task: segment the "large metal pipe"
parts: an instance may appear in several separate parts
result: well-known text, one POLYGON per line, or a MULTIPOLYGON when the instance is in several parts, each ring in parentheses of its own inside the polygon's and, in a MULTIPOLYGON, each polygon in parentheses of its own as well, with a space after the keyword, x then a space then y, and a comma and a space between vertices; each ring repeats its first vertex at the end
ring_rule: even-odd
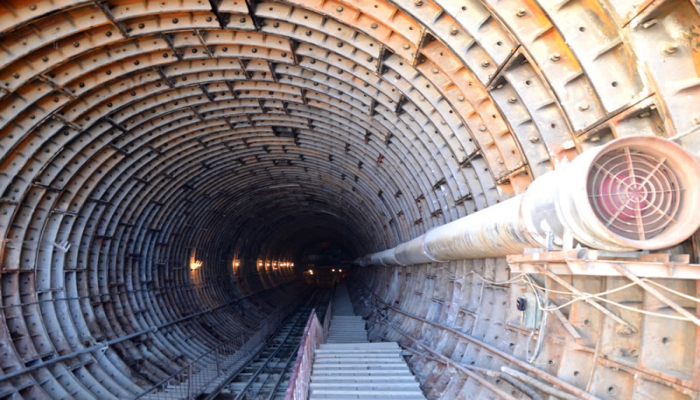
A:
POLYGON ((682 148, 669 140, 648 136, 635 136, 617 139, 581 154, 570 163, 563 165, 535 180, 526 192, 483 210, 433 229, 425 234, 387 250, 367 255, 355 261, 361 265, 405 265, 475 258, 496 257, 522 253, 526 248, 552 246, 559 249, 568 241, 573 240, 587 247, 611 251, 650 250, 670 247, 684 241, 700 227, 700 163, 682 148))

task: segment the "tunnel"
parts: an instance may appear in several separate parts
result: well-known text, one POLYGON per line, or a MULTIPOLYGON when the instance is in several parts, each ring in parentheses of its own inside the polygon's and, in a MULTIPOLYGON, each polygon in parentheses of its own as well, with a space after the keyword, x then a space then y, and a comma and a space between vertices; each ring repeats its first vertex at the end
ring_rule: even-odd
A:
POLYGON ((193 378, 192 363, 219 348, 246 358, 253 340, 264 342, 293 310, 306 304, 295 328, 301 336, 313 299, 327 299, 341 281, 372 342, 395 342, 427 399, 700 399, 700 57, 700 3, 688 0, 2 0, 0 12, 0 399, 133 399, 193 378))

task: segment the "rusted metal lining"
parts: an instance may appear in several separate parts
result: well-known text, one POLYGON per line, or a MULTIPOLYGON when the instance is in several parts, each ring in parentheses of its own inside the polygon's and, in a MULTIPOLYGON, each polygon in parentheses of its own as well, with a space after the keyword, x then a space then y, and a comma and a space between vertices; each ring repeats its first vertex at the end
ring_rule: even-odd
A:
POLYGON ((700 203, 700 191, 696 181, 700 173, 700 163, 672 141, 649 137, 627 137, 612 141, 604 146, 584 152, 570 163, 544 175, 532 184, 525 193, 478 212, 436 228, 419 237, 382 252, 370 254, 355 261, 361 265, 405 265, 472 258, 496 257, 521 253, 528 247, 552 248, 571 247, 573 240, 593 248, 614 251, 667 248, 686 240, 700 227, 700 212, 695 205, 700 203))
MULTIPOLYGON (((3 373, 50 360, 102 342, 177 320, 142 342, 138 337, 115 344, 112 357, 90 355, 58 363, 3 383, 0 392, 28 398, 67 397, 129 398, 225 339, 256 325, 272 308, 264 301, 251 301, 192 319, 180 319, 230 303, 232 298, 295 279, 292 269, 256 269, 257 258, 271 261, 289 257, 305 231, 324 231, 340 238, 345 231, 359 234, 352 246, 365 252, 386 248, 523 192, 530 182, 581 151, 627 134, 672 137, 695 155, 700 155, 695 105, 698 101, 698 8, 686 0, 646 2, 568 2, 565 7, 547 1, 337 1, 333 3, 221 2, 105 1, 62 0, 51 2, 8 1, 0 5, 0 156, 0 219, 3 321, 0 340, 7 354, 0 362, 3 373), (195 246, 205 265, 192 273, 186 257, 195 246), (258 255, 242 254, 248 244, 265 242, 258 255), (274 189, 280 182, 298 184, 298 189, 274 189), (233 258, 243 261, 238 273, 230 271, 233 258), (285 138, 276 127, 295 127, 285 138), (66 252, 50 243, 71 243, 66 252)), ((272 304, 287 301, 301 287, 283 287, 268 294, 272 304)), ((625 393, 648 392, 648 381, 638 379, 625 393)))

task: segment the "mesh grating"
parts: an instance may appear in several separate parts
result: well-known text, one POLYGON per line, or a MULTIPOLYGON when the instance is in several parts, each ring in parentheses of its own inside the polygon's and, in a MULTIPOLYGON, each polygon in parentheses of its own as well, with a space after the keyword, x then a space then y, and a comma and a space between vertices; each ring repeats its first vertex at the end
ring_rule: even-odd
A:
POLYGON ((681 207, 683 189, 677 175, 668 165, 666 158, 659 158, 643 151, 629 147, 624 147, 603 154, 592 167, 588 182, 588 191, 591 204, 599 220, 612 232, 627 239, 634 240, 648 240, 662 233, 669 225, 678 223, 677 217, 681 207))

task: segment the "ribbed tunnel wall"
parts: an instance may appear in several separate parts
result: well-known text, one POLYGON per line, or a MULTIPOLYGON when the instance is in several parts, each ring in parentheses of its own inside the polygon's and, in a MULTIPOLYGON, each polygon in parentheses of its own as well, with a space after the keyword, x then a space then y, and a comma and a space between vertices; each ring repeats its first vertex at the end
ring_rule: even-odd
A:
MULTIPOLYGON (((322 240, 342 244, 353 257, 394 246, 437 226, 485 208, 524 191, 533 180, 586 149, 629 134, 671 137, 698 157, 700 145, 694 130, 700 122, 698 6, 684 0, 635 3, 631 1, 427 0, 370 0, 261 2, 237 0, 45 1, 7 0, 0 5, 0 203, 2 322, 0 333, 0 370, 0 396, 16 398, 132 398, 208 349, 236 335, 250 336, 272 310, 308 291, 294 266, 303 250, 322 240)), ((617 335, 615 324, 581 305, 581 314, 568 319, 585 329, 584 340, 573 342, 554 330, 536 365, 604 398, 695 398, 687 383, 697 378, 697 330, 688 322, 665 323, 631 314, 641 333, 617 335), (594 364, 592 355, 607 353, 637 366, 594 364), (669 336, 674 357, 660 357, 668 351, 669 336)), ((459 327, 521 358, 529 332, 502 329, 515 315, 510 304, 514 289, 484 288, 471 271, 493 278, 508 278, 504 259, 364 270, 354 286, 358 305, 370 298, 369 289, 404 311, 459 327)), ((427 358, 411 361, 430 398, 490 398, 491 394, 472 380, 427 358)), ((417 321, 394 313, 390 317, 447 354, 468 354, 473 365, 490 365, 489 355, 417 321)), ((582 278, 573 284, 596 292, 622 284, 614 279, 582 278)), ((374 335, 407 341, 366 306, 375 323, 374 335)), ((696 281, 674 281, 676 290, 695 295, 696 281)), ((648 295, 638 293, 618 300, 649 304, 648 295)))

